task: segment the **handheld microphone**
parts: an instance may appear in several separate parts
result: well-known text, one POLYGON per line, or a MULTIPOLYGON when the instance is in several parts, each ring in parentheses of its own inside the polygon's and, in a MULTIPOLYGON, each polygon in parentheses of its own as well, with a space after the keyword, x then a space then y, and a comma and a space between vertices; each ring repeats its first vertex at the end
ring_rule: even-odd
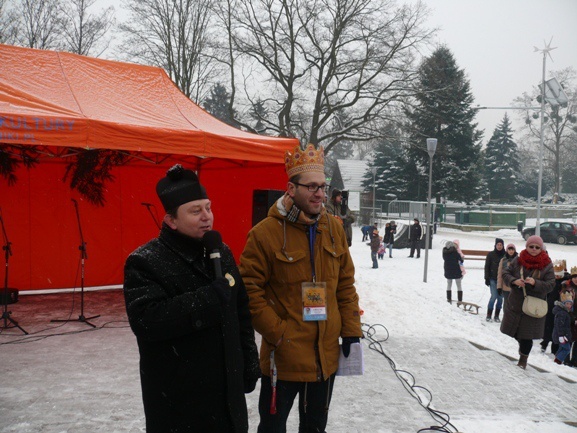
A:
POLYGON ((205 233, 202 240, 204 246, 209 253, 209 256, 213 263, 215 272, 215 277, 218 278, 222 277, 221 256, 220 250, 223 244, 221 234, 217 231, 212 230, 205 233))

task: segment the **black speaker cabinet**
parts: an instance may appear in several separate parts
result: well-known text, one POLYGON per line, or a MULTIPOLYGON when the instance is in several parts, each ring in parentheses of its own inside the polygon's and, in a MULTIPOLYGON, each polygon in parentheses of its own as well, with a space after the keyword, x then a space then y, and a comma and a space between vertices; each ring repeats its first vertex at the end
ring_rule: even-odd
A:
POLYGON ((267 216, 269 208, 275 203, 277 199, 283 195, 285 191, 281 190, 253 190, 253 207, 252 224, 253 226, 257 224, 267 216))
POLYGON ((0 287, 0 304, 9 304, 16 303, 18 300, 18 295, 19 293, 17 289, 13 288, 8 288, 6 292, 4 287, 0 287))

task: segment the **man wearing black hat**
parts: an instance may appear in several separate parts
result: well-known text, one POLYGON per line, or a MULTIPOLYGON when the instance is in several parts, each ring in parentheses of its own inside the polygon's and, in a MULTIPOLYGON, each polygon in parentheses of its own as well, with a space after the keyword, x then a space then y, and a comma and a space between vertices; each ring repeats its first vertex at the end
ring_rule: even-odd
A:
POLYGON ((147 432, 248 432, 248 420, 245 394, 253 390, 260 375, 257 350, 248 307, 248 296, 231 252, 225 244, 219 245, 222 278, 213 266, 203 245, 203 236, 212 229, 214 219, 207 193, 194 172, 175 164, 158 183, 156 190, 166 212, 159 236, 136 250, 128 257, 125 266, 124 292, 128 318, 139 345, 141 382, 147 432))
POLYGON ((416 249, 417 254, 416 258, 420 258, 420 241, 422 237, 422 228, 418 219, 414 217, 414 224, 410 227, 409 231, 410 251, 410 255, 407 257, 413 258, 416 249))

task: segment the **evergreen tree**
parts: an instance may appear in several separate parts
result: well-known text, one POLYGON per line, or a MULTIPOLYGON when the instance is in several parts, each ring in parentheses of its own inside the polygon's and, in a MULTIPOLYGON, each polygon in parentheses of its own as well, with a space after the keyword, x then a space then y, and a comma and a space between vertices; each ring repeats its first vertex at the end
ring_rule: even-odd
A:
POLYGON ((506 113, 503 120, 495 129, 491 138, 487 144, 485 151, 484 165, 487 184, 491 199, 499 199, 509 202, 514 200, 517 193, 519 178, 519 154, 517 144, 513 141, 512 134, 511 124, 506 113))
MULTIPOLYGON (((409 163, 405 146, 403 146, 401 134, 399 130, 389 123, 384 129, 382 136, 385 137, 378 141, 375 147, 374 155, 369 163, 370 168, 376 167, 377 171, 375 175, 376 193, 376 199, 383 200, 387 194, 393 194, 399 198, 407 199, 409 193, 408 186, 412 177, 414 177, 413 172, 408 166, 409 163)), ((373 178, 372 171, 368 170, 364 177, 363 185, 367 190, 373 187, 373 178)))
POLYGON ((203 101, 204 109, 218 119, 234 127, 238 127, 238 122, 234 119, 237 115, 236 110, 230 107, 231 96, 227 89, 222 84, 218 83, 211 88, 210 95, 203 101))
MULTIPOLYGON (((417 92, 415 106, 407 111, 410 124, 411 145, 409 149, 409 157, 420 170, 429 173, 429 158, 426 147, 426 137, 437 138, 438 142, 433 165, 433 196, 439 194, 446 198, 457 201, 472 202, 480 197, 483 189, 482 174, 480 170, 480 158, 482 133, 476 129, 477 124, 473 123, 476 111, 472 106, 474 99, 471 92, 469 83, 463 70, 459 69, 453 56, 447 47, 439 47, 422 64, 419 69, 419 88, 417 92)), ((425 200, 427 196, 429 178, 412 173, 418 186, 418 199, 425 200)), ((412 185, 412 194, 416 193, 412 185)))

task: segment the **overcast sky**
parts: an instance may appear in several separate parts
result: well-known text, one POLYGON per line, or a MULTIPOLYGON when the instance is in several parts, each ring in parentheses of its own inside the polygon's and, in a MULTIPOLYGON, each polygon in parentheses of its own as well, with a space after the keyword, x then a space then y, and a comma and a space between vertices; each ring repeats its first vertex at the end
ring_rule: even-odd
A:
MULTIPOLYGON (((548 73, 571 66, 577 69, 577 0, 424 0, 431 10, 429 25, 440 29, 437 38, 438 42, 447 45, 454 55, 459 67, 465 70, 470 81, 476 105, 485 106, 510 106, 513 99, 541 82, 542 76, 543 54, 534 51, 534 46, 542 49, 552 39, 551 47, 559 47, 551 52, 552 60, 547 56, 546 79, 553 77, 548 73)), ((477 117, 480 129, 485 129, 484 144, 488 141, 494 129, 504 116, 505 110, 482 110, 477 117)), ((516 110, 508 110, 510 118, 517 119, 516 110)))
MULTIPOLYGON (((546 66, 547 72, 546 79, 552 78, 550 72, 571 66, 577 69, 577 0, 422 0, 432 11, 427 25, 440 29, 435 42, 447 46, 453 53, 459 67, 466 70, 475 99, 475 106, 510 106, 513 99, 541 82, 543 55, 534 51, 534 47, 541 49, 552 40, 551 46, 558 48, 551 52, 552 60, 548 57, 546 66)), ((481 110, 477 117, 480 129, 485 129, 484 144, 489 140, 494 129, 504 116, 505 110, 481 110)), ((115 5, 118 20, 126 18, 116 0, 97 0, 97 6, 115 5)), ((517 116, 515 110, 508 110, 509 117, 516 122, 517 116)))

